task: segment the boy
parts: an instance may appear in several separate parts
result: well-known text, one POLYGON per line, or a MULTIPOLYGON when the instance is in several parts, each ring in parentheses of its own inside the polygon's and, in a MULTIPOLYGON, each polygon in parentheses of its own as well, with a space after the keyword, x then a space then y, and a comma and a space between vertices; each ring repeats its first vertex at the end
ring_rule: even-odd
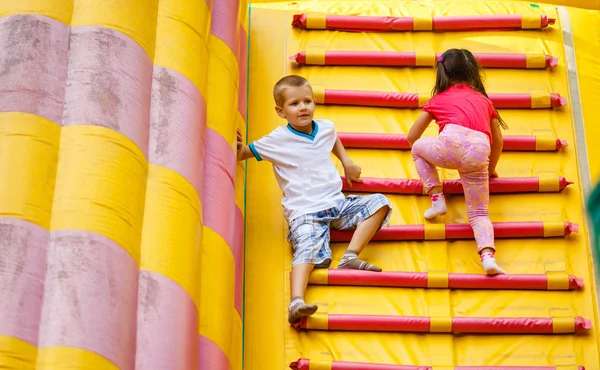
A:
POLYGON ((337 268, 342 268, 381 271, 379 267, 358 259, 358 255, 376 232, 388 220, 391 209, 388 199, 379 193, 366 196, 343 196, 341 179, 331 159, 331 152, 343 163, 346 180, 351 187, 352 181, 360 182, 361 167, 351 161, 336 133, 333 123, 327 120, 313 120, 315 109, 312 89, 308 81, 302 77, 291 75, 281 79, 274 87, 275 110, 280 117, 288 120, 288 125, 278 127, 269 134, 249 145, 244 145, 239 129, 237 136, 237 160, 244 160, 254 157, 259 161, 266 160, 273 164, 275 175, 283 194, 282 203, 289 228, 288 241, 292 243, 294 254, 290 278, 291 292, 288 320, 293 325, 303 317, 313 315, 319 308, 314 304, 306 304, 303 299, 312 268, 327 268, 331 262, 330 237, 329 226, 338 230, 357 228, 337 268))

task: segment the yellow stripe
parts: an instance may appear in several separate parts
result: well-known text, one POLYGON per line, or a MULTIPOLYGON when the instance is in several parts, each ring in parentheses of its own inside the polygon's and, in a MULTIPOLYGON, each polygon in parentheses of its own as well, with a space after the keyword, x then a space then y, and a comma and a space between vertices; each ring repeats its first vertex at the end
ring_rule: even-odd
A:
POLYGON ((315 101, 316 104, 324 104, 325 102, 325 90, 324 86, 322 86, 316 85, 318 86, 313 85, 312 87, 313 93, 313 97, 315 101))
POLYGON ((422 93, 419 93, 418 96, 418 107, 422 107, 427 103, 430 98, 430 96, 426 94, 422 93))
POLYGON ((413 17, 413 30, 416 31, 431 31, 433 28, 433 21, 432 17, 413 17))
POLYGON ((201 234, 202 225, 200 200, 193 186, 179 174, 167 168, 151 164, 148 170, 148 177, 142 236, 142 252, 140 268, 159 273, 171 279, 184 288, 199 308, 199 281, 201 234))
POLYGON ((210 13, 206 1, 191 1, 169 0, 160 2, 156 33, 157 38, 154 63, 171 69, 180 73, 192 81, 202 94, 206 98, 208 54, 208 47, 207 43, 210 23, 210 13))
POLYGON ((415 58, 415 66, 424 66, 431 67, 435 65, 436 57, 435 59, 435 54, 423 53, 416 53, 415 58))
POLYGON ((455 367, 453 366, 433 366, 432 365, 431 370, 455 370, 455 367))
POLYGON ((5 216, 19 218, 48 229, 50 222, 58 158, 60 134, 60 126, 45 118, 27 113, 9 112, 0 114, 0 216, 5 216))
POLYGON ((449 284, 449 277, 448 273, 444 272, 428 272, 428 276, 427 285, 428 288, 448 288, 449 284))
POLYGON ((448 333, 452 332, 452 318, 450 317, 430 317, 430 332, 435 333, 448 333))
POLYGON ((3 0, 0 3, 0 17, 3 17, 18 14, 36 14, 52 18, 67 25, 71 24, 71 19, 73 12, 73 0, 21 0, 19 1, 3 0))
POLYGON ((541 17, 538 13, 537 15, 522 15, 522 29, 540 29, 541 27, 541 17))
POLYGON ((537 69, 542 69, 546 67, 546 59, 545 55, 541 54, 527 54, 526 57, 526 68, 537 69))
POLYGON ((330 361, 321 361, 309 359, 310 361, 309 365, 310 369, 311 370, 331 370, 332 368, 332 362, 330 361))
POLYGON ((238 17, 238 22, 239 20, 240 24, 246 33, 247 36, 248 32, 248 25, 249 21, 248 6, 248 0, 240 0, 240 9, 238 17))
POLYGON ((35 367, 38 350, 36 346, 30 344, 22 340, 8 336, 0 335, 0 369, 35 370, 35 367))
POLYGON ((540 173, 538 177, 539 187, 539 192, 558 192, 560 189, 559 178, 554 174, 544 174, 540 173))
POLYGON ((551 107, 551 95, 546 92, 533 92, 529 95, 531 95, 531 108, 547 108, 551 107))
POLYGON ((236 165, 236 179, 235 198, 235 202, 237 207, 241 210, 243 215, 245 209, 244 205, 245 197, 245 167, 243 161, 238 161, 236 165))
POLYGON ((306 328, 309 329, 324 330, 328 330, 328 314, 324 314, 318 312, 313 315, 306 318, 306 328))
POLYGON ((556 150, 556 139, 552 137, 545 137, 537 136, 536 139, 536 151, 552 151, 556 150))
POLYGON ((37 366, 37 370, 70 370, 74 369, 83 370, 120 370, 117 366, 107 359, 93 352, 78 348, 70 347, 44 347, 39 349, 39 354, 37 366))
MULTIPOLYGON (((236 57, 234 53, 225 42, 224 42, 218 37, 211 34, 209 37, 209 41, 208 45, 210 57, 209 64, 209 69, 214 66, 216 61, 223 65, 225 74, 215 75, 211 72, 209 75, 209 82, 212 75, 219 82, 227 78, 231 79, 236 86, 236 90, 239 83, 239 70, 236 57)), ((237 94, 236 96, 236 108, 237 106, 237 94)), ((215 82, 217 81, 211 80, 215 82)))
POLYGON ((445 224, 425 224, 424 227, 424 240, 444 240, 446 237, 446 233, 445 224))
POLYGON ((552 320, 553 333, 571 333, 575 332, 575 325, 574 318, 572 317, 553 317, 552 320))
POLYGON ((326 53, 325 51, 317 52, 313 51, 311 52, 307 51, 306 54, 306 64, 311 65, 325 65, 326 57, 326 53))
POLYGON ((51 225, 51 230, 74 229, 90 231, 107 237, 113 240, 126 250, 139 264, 142 221, 144 206, 146 184, 147 164, 145 157, 137 145, 121 134, 103 127, 88 125, 75 125, 62 128, 61 142, 51 225))
POLYGON ((200 282, 200 318, 199 333, 210 339, 222 349, 225 354, 231 353, 231 312, 229 308, 233 308, 235 265, 234 259, 230 248, 224 240, 213 230, 205 226, 203 228, 201 255, 200 282))
POLYGON ((306 28, 309 29, 326 29, 326 14, 307 14, 306 24, 306 28))
POLYGON ((84 26, 102 26, 111 28, 121 32, 130 37, 141 45, 152 59, 154 55, 156 28, 157 7, 158 0, 76 0, 71 23, 71 27, 84 26))
POLYGON ((564 273, 546 273, 547 279, 547 290, 569 290, 569 278, 568 274, 564 273))
POLYGON ((235 308, 231 308, 232 322, 232 334, 231 332, 232 342, 231 351, 228 356, 231 366, 231 370, 242 370, 242 323, 240 315, 235 308))
POLYGON ((310 275, 309 276, 309 283, 319 285, 327 285, 328 283, 328 269, 314 269, 310 275))
POLYGON ((543 237, 557 237, 564 236, 564 222, 550 222, 544 221, 543 224, 543 237))
POLYGON ((218 38, 211 34, 209 46, 209 63, 208 86, 207 107, 208 111, 207 122, 208 126, 219 133, 230 145, 233 151, 235 151, 235 127, 236 117, 238 110, 238 75, 237 62, 234 55, 229 47, 218 38))

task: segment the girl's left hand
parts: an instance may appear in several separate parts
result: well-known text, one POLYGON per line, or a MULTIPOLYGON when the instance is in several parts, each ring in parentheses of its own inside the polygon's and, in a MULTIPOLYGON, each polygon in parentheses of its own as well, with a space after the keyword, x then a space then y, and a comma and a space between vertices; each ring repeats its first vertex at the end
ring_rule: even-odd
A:
POLYGON ((360 166, 352 162, 344 166, 344 170, 346 181, 348 185, 348 186, 352 187, 352 182, 362 182, 362 179, 360 179, 361 172, 361 168, 360 166))

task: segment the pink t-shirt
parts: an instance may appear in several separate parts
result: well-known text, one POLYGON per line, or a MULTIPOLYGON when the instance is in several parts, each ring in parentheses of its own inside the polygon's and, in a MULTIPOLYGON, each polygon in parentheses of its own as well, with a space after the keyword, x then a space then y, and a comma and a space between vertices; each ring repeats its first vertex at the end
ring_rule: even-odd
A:
POLYGON ((422 110, 433 116, 439 126, 439 132, 442 132, 446 124, 455 124, 485 133, 492 141, 490 122, 491 118, 497 118, 497 114, 491 101, 482 94, 472 89, 470 86, 460 84, 453 85, 441 93, 434 96, 423 106, 422 110))

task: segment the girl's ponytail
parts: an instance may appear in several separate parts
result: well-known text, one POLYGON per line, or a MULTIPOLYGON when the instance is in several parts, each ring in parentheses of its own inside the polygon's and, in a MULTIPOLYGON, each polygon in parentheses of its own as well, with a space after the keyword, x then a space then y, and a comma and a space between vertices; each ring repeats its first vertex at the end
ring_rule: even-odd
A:
MULTIPOLYGON (((467 84, 480 93, 489 99, 483 84, 481 75, 483 70, 472 53, 465 49, 449 49, 438 58, 437 63, 436 83, 431 95, 439 94, 444 91, 453 84, 460 83, 467 84)), ((509 128, 497 112, 496 112, 500 126, 504 129, 509 128)))
POLYGON ((444 54, 437 59, 436 81, 435 85, 432 91, 432 97, 442 92, 451 86, 451 80, 447 72, 446 68, 444 64, 444 54))

